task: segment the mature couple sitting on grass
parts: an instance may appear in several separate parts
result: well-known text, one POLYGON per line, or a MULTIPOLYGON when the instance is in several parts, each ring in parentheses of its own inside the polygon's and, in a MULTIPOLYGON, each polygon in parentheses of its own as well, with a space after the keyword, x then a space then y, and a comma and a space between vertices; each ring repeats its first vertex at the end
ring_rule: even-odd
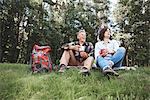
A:
POLYGON ((77 34, 77 37, 78 41, 69 43, 67 45, 63 46, 64 51, 60 60, 60 68, 59 72, 63 72, 67 69, 71 67, 75 67, 79 68, 81 73, 85 74, 89 74, 92 67, 92 65, 94 61, 94 54, 95 56, 96 65, 102 70, 103 74, 109 74, 118 76, 118 74, 114 69, 118 68, 122 66, 123 59, 126 51, 125 48, 119 46, 118 42, 116 40, 112 40, 111 37, 110 31, 108 27, 104 26, 100 31, 100 41, 98 41, 95 45, 95 51, 93 44, 89 42, 86 42, 86 33, 84 30, 80 30, 77 34))

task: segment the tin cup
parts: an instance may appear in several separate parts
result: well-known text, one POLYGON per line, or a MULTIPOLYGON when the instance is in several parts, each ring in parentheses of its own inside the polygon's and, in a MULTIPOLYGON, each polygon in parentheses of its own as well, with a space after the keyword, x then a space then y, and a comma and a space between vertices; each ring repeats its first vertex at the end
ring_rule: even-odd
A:
POLYGON ((85 46, 80 46, 79 49, 79 51, 85 51, 85 46))

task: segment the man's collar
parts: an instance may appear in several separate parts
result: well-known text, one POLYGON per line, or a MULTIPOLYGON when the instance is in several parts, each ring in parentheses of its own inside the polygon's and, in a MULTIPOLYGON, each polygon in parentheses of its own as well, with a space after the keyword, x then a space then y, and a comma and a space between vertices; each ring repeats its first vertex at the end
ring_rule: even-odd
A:
MULTIPOLYGON (((87 45, 87 42, 84 42, 83 45, 87 45)), ((77 43, 78 44, 80 45, 78 40, 77 43)))

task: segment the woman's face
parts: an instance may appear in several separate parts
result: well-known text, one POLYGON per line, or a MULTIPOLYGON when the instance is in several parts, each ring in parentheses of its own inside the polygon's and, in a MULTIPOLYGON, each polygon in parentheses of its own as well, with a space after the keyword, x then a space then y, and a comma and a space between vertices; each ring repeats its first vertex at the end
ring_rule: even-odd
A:
POLYGON ((111 34, 109 29, 107 29, 104 34, 104 38, 110 38, 111 34))

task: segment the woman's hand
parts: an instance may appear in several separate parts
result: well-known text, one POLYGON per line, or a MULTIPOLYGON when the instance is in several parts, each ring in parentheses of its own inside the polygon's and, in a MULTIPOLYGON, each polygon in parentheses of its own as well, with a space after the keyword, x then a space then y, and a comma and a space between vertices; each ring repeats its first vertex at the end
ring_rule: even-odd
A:
POLYGON ((99 54, 103 57, 104 57, 108 54, 108 50, 106 49, 101 49, 99 52, 99 54))
POLYGON ((113 50, 108 50, 110 49, 107 50, 109 54, 114 54, 116 52, 113 50))

